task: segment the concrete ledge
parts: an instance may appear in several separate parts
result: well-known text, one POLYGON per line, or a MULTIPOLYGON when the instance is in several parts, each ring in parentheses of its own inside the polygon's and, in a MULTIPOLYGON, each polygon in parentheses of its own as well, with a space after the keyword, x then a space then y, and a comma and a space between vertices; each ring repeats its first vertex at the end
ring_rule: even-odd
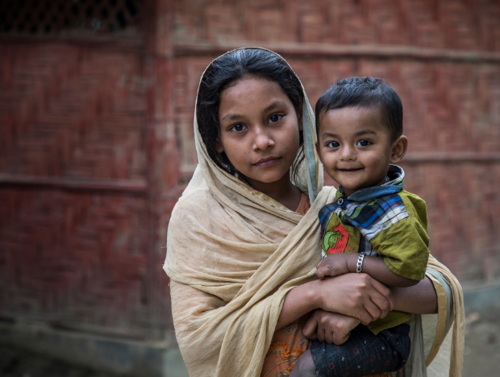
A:
MULTIPOLYGON (((174 338, 162 342, 148 342, 134 341, 70 331, 55 329, 43 324, 27 322, 0 323, 0 341, 4 344, 10 344, 52 358, 61 360, 71 364, 120 376, 149 377, 189 377, 189 376, 174 338)), ((477 311, 484 318, 497 318, 500 311, 500 281, 488 282, 469 282, 463 283, 464 300, 466 315, 477 311)))
POLYGON ((188 373, 181 356, 177 345, 174 341, 170 342, 142 342, 111 338, 67 331, 58 330, 39 324, 17 322, 13 324, 0 323, 0 338, 2 343, 14 345, 33 352, 70 363, 95 370, 122 376, 147 377, 189 377, 188 373))
POLYGON ((481 313, 483 317, 487 318, 491 316, 497 319, 500 312, 500 280, 494 280, 496 281, 484 282, 467 282, 462 284, 464 299, 465 315, 475 312, 481 313))

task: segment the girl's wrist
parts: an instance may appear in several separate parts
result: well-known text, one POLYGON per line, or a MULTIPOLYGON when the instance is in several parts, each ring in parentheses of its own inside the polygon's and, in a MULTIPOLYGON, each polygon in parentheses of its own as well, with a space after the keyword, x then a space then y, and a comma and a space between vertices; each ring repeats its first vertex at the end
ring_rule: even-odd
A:
POLYGON ((322 291, 321 286, 321 280, 314 280, 306 284, 307 286, 306 298, 308 303, 310 303, 310 311, 317 309, 322 309, 323 303, 322 291))

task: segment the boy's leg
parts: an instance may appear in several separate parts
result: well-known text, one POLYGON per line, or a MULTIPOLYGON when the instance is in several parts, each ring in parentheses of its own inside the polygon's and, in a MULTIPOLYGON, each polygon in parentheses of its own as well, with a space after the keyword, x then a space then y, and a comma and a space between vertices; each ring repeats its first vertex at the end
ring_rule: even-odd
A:
POLYGON ((302 354, 296 362, 289 376, 290 377, 316 377, 316 371, 313 359, 309 348, 302 354))
POLYGON ((403 324, 396 327, 382 331, 378 335, 374 335, 366 326, 360 325, 353 330, 348 340, 340 346, 314 341, 310 349, 318 377, 333 377, 342 376, 357 377, 370 375, 378 373, 397 371, 404 366, 408 358, 410 349, 409 325, 403 324))

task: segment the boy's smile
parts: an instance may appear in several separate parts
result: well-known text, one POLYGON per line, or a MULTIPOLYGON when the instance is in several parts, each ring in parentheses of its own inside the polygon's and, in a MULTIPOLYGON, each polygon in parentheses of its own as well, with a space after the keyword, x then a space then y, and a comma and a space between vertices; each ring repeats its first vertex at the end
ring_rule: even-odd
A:
POLYGON ((362 107, 356 106, 330 110, 320 116, 317 148, 322 162, 328 175, 342 186, 347 197, 360 189, 384 184, 390 163, 396 163, 405 155, 407 144, 406 136, 401 136, 392 143, 390 129, 383 123, 379 108, 374 106, 370 107, 362 107))

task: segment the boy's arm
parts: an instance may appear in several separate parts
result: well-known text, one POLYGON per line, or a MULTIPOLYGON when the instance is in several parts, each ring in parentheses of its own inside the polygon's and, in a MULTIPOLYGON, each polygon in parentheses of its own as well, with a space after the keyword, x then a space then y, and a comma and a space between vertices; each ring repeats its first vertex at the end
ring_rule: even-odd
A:
MULTIPOLYGON (((367 274, 387 286, 394 287, 407 287, 412 286, 418 283, 418 280, 415 280, 403 277, 396 274, 389 269, 382 258, 374 256, 365 256, 362 267, 362 272, 367 274)), ((320 279, 328 277, 336 276, 352 272, 356 272, 356 267, 359 255, 358 253, 339 253, 327 257, 318 263, 316 275, 320 279)))
MULTIPOLYGON (((420 280, 415 280, 400 276, 390 270, 385 263, 383 258, 378 257, 374 256, 365 256, 363 261, 362 272, 366 273, 382 283, 388 286, 393 287, 409 287, 417 284, 420 280)), ((352 272, 356 272, 357 257, 355 263, 354 261, 354 266, 351 266, 352 262, 348 265, 352 268, 352 272)))

